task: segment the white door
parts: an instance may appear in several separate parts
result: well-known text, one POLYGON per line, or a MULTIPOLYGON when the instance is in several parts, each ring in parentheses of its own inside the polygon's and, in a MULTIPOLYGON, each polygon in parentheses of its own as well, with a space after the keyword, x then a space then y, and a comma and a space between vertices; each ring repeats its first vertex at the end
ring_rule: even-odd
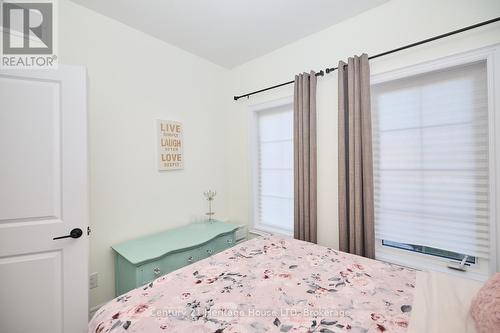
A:
POLYGON ((83 67, 59 66, 58 70, 0 70, 0 333, 77 333, 86 331, 88 315, 88 260, 87 127, 86 98, 86 73, 83 67), (52 239, 69 234, 74 229, 73 236, 79 236, 78 228, 83 232, 80 238, 52 239))

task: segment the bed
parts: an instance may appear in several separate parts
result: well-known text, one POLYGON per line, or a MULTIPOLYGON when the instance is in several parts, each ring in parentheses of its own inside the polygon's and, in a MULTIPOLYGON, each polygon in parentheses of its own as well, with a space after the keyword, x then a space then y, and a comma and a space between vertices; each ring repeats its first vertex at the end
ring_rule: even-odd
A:
POLYGON ((416 272, 410 269, 341 252, 325 247, 292 239, 273 236, 263 236, 243 243, 216 255, 173 272, 157 279, 149 284, 131 291, 116 298, 98 310, 89 324, 89 332, 139 332, 143 333, 166 332, 322 332, 407 332, 415 289, 416 272))

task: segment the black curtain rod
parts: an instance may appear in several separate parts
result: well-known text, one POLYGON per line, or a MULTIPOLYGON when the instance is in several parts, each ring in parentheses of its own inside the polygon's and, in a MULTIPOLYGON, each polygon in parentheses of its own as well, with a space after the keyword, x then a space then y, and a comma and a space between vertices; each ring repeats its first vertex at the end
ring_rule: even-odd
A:
MULTIPOLYGON (((490 24, 495 22, 500 21, 500 16, 492 19, 485 21, 472 25, 440 35, 407 45, 388 51, 371 56, 367 59, 373 59, 397 52, 420 45, 440 39, 453 35, 479 27, 490 24)), ((234 100, 236 101, 241 98, 246 97, 266 91, 294 83, 296 81, 293 80, 276 85, 255 91, 242 95, 238 96, 234 96, 234 100)), ((324 71, 322 70, 317 73, 316 72, 316 76, 323 76, 325 73, 328 74, 338 69, 337 67, 331 67, 333 68, 328 68, 324 71)))

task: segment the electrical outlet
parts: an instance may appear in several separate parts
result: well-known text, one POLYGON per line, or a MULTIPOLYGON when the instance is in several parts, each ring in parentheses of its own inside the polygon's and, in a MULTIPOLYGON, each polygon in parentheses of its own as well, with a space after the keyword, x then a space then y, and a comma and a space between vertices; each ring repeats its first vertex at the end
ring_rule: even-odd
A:
POLYGON ((97 288, 98 286, 98 273, 96 272, 91 274, 90 273, 89 282, 89 289, 97 288))

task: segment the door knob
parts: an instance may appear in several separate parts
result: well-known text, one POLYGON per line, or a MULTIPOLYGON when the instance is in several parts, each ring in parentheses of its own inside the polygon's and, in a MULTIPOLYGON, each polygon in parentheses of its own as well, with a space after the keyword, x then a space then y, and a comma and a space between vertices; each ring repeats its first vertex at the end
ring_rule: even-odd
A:
POLYGON ((63 236, 61 236, 53 238, 53 240, 56 240, 66 238, 78 238, 82 236, 83 232, 80 228, 75 228, 71 230, 69 235, 63 236))

